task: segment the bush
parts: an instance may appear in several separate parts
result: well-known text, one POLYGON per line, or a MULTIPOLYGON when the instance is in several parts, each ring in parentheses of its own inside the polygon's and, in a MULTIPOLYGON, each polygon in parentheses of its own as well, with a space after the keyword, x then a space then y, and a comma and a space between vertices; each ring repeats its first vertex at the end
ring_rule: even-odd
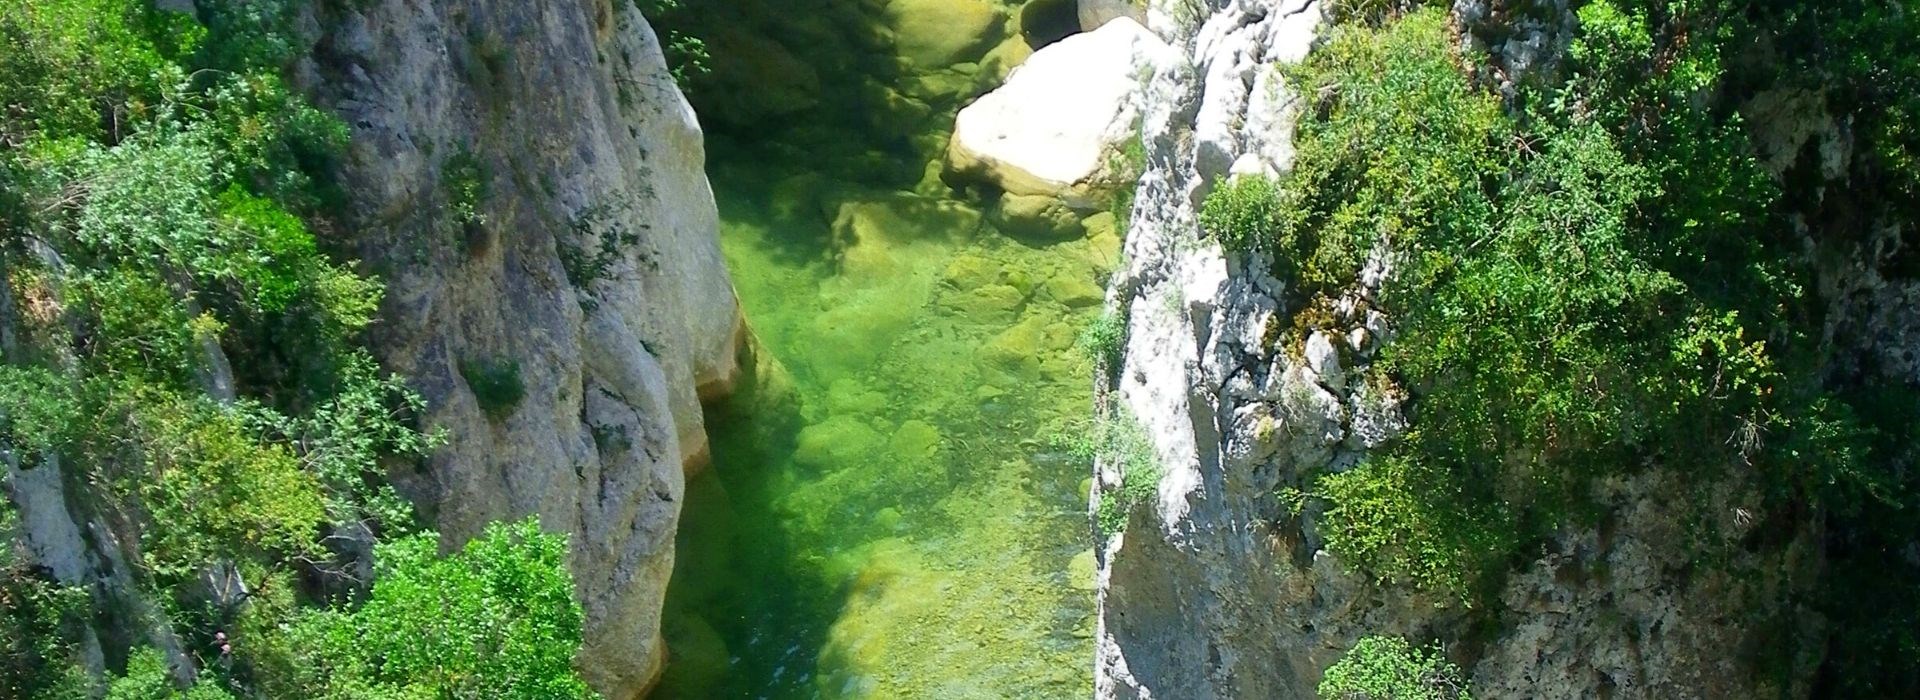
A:
POLYGON ((1526 552, 1528 544, 1594 511, 1587 499, 1593 479, 1655 465, 1714 480, 1731 468, 1754 467, 1777 504, 1810 499, 1845 507, 1895 498, 1885 467, 1875 468, 1862 415, 1822 383, 1822 325, 1804 290, 1814 287, 1800 238, 1737 119, 1701 98, 1723 75, 1719 49, 1743 15, 1708 7, 1689 19, 1699 40, 1660 50, 1659 14, 1631 3, 1587 3, 1562 85, 1524 89, 1510 111, 1461 74, 1442 12, 1423 10, 1376 27, 1350 23, 1331 30, 1325 46, 1285 73, 1293 88, 1317 102, 1297 130, 1297 168, 1279 183, 1274 207, 1251 182, 1225 188, 1208 205, 1221 229, 1257 237, 1270 210, 1276 265, 1309 292, 1348 288, 1366 251, 1379 250, 1398 262, 1379 298, 1398 335, 1375 362, 1376 379, 1404 383, 1413 397, 1408 434, 1353 471, 1319 478, 1317 492, 1331 502, 1324 524, 1332 550, 1376 575, 1469 595, 1474 584, 1526 552))
POLYGON ((1109 535, 1123 530, 1129 513, 1134 506, 1152 501, 1156 497, 1158 484, 1165 474, 1149 435, 1132 414, 1116 408, 1093 422, 1086 431, 1064 438, 1064 447, 1077 458, 1089 461, 1098 460, 1121 474, 1121 484, 1100 495, 1095 512, 1095 523, 1100 534, 1109 535))
POLYGON ((1110 309, 1105 311, 1085 328, 1077 339, 1076 347, 1093 365, 1097 374, 1109 375, 1119 369, 1123 364, 1128 331, 1128 315, 1119 309, 1110 309))
POLYGON ((495 419, 503 419, 510 415, 524 397, 526 390, 521 379, 519 362, 511 360, 469 360, 461 360, 459 370, 483 411, 495 419))
POLYGON ((1435 649, 1416 649, 1398 637, 1369 636, 1362 639, 1325 672, 1317 691, 1321 700, 1471 700, 1471 695, 1459 669, 1448 661, 1435 649))
POLYGON ((317 612, 298 623, 290 634, 312 696, 323 698, 400 697, 443 697, 545 700, 594 697, 571 665, 580 645, 583 617, 566 564, 567 537, 542 533, 534 518, 511 524, 494 524, 459 552, 440 558, 438 536, 428 532, 380 545, 375 554, 378 569, 371 596, 359 610, 317 612))
POLYGON ((1276 246, 1281 215, 1278 189, 1271 179, 1258 175, 1235 177, 1206 196, 1199 217, 1199 223, 1203 231, 1217 239, 1228 251, 1242 252, 1258 249, 1272 249, 1276 246))

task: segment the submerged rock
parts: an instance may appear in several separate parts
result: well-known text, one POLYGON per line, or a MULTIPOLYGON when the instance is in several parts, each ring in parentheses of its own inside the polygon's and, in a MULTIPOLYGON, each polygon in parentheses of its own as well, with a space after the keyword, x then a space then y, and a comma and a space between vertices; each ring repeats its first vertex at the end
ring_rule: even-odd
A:
POLYGON ((980 212, 960 202, 901 192, 845 202, 838 207, 833 226, 835 241, 840 248, 840 260, 843 270, 849 274, 886 276, 904 262, 898 258, 904 245, 916 239, 964 236, 977 229, 982 219, 980 212))
POLYGON ((882 441, 880 434, 861 420, 845 415, 830 418, 823 422, 807 426, 800 431, 794 455, 795 463, 819 469, 831 469, 860 460, 882 441))
POLYGON ((1120 145, 1134 136, 1141 85, 1137 74, 1167 47, 1141 24, 1125 19, 1111 22, 1094 32, 1069 37, 1038 51, 1000 87, 960 111, 945 159, 949 173, 959 181, 984 181, 1015 195, 1051 195, 1078 209, 1091 210, 1104 205, 1103 193, 1116 185, 1109 170, 1120 145))
POLYGON ((1021 195, 1009 193, 1001 197, 998 206, 993 209, 989 216, 994 226, 1002 232, 1014 237, 1047 241, 1069 240, 1082 237, 1085 233, 1079 214, 1058 198, 1044 195, 1021 195))
POLYGON ((931 70, 977 59, 1002 36, 1004 16, 996 5, 986 0, 891 0, 886 7, 888 26, 894 30, 897 53, 913 67, 920 70, 931 70))

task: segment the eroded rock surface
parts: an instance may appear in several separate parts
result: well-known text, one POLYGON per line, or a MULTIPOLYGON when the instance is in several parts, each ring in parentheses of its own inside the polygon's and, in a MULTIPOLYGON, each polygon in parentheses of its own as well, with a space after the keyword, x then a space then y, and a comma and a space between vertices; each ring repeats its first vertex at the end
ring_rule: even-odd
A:
POLYGON ((424 476, 395 475, 442 529, 446 546, 459 546, 491 521, 538 514, 545 528, 572 535, 572 569, 585 612, 585 645, 578 664, 595 689, 615 700, 634 698, 653 682, 660 665, 659 619, 687 468, 706 458, 700 395, 723 393, 733 380, 741 321, 717 242, 717 213, 705 175, 701 130, 663 62, 659 40, 630 3, 607 0, 559 3, 376 0, 320 10, 316 51, 299 74, 354 131, 341 177, 353 215, 347 223, 366 262, 386 278, 389 293, 372 341, 387 366, 409 378, 429 403, 425 423, 451 436, 424 476), (512 377, 524 396, 510 403, 476 396, 468 379, 476 367, 512 377))
MULTIPOLYGON (((1229 256, 1201 237, 1195 213, 1208 191, 1235 174, 1285 174, 1293 158, 1290 136, 1302 103, 1271 67, 1306 55, 1321 25, 1320 4, 1309 0, 1234 0, 1194 25, 1156 6, 1148 24, 1179 49, 1153 67, 1142 107, 1147 164, 1109 302, 1129 312, 1124 366, 1106 384, 1111 398, 1140 419, 1166 472, 1155 499, 1132 510, 1125 531, 1098 545, 1096 698, 1313 698, 1322 672, 1364 634, 1442 640, 1472 678, 1476 696, 1576 698, 1772 697, 1805 695, 1819 659, 1820 617, 1805 606, 1821 566, 1818 528, 1811 519, 1764 520, 1741 505, 1757 501, 1759 485, 1730 479, 1685 500, 1716 505, 1706 512, 1681 512, 1660 496, 1691 487, 1657 471, 1596 485, 1594 497, 1605 513, 1594 527, 1567 527, 1532 561, 1516 567, 1499 592, 1499 612, 1468 609, 1458 601, 1372 580, 1323 548, 1313 501, 1297 512, 1275 494, 1287 488, 1309 489, 1312 475, 1347 468, 1406 429, 1405 397, 1386 395, 1362 379, 1393 324, 1371 304, 1394 265, 1376 254, 1357 285, 1335 299, 1331 319, 1292 348, 1279 347, 1267 333, 1270 321, 1290 319, 1286 285, 1262 256, 1229 256), (1711 571, 1692 563, 1690 538, 1721 538, 1698 547, 1743 553, 1711 571), (1739 649, 1778 650, 1778 674, 1756 674, 1739 649), (1767 528, 1765 547, 1738 545, 1758 529, 1767 528)), ((1095 477, 1106 489, 1116 489, 1120 475, 1102 467, 1095 477)))

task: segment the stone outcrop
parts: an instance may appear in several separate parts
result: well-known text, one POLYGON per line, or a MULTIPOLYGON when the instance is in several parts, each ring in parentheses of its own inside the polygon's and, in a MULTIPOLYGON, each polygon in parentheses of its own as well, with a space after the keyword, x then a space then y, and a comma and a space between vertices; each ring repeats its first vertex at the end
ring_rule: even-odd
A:
POLYGON ((1014 195, 1044 195, 1059 198, 1076 209, 1089 210, 1104 206, 1104 192, 1113 188, 1111 165, 1120 146, 1134 136, 1139 117, 1140 71, 1166 49, 1163 42, 1136 22, 1121 18, 1088 33, 1071 36, 1035 52, 999 87, 960 111, 945 159, 950 181, 983 181, 1014 195))
MULTIPOLYGON (((1821 654, 1822 621, 1805 605, 1821 570, 1821 534, 1814 518, 1750 512, 1760 487, 1737 478, 1699 488, 1658 470, 1597 484, 1592 495, 1603 511, 1596 527, 1570 526, 1553 536, 1534 560, 1515 566, 1488 609, 1469 609, 1456 600, 1374 580, 1325 549, 1316 525, 1324 505, 1283 503, 1279 491, 1310 488, 1313 474, 1344 469, 1405 430, 1404 397, 1387 394, 1363 379, 1376 351, 1393 336, 1392 322, 1371 304, 1394 262, 1376 254, 1332 310, 1328 321, 1293 348, 1275 346, 1268 324, 1289 319, 1287 281, 1271 277, 1269 259, 1226 255, 1199 232, 1195 213, 1208 191, 1236 173, 1285 174, 1293 157, 1289 137, 1302 103, 1269 67, 1306 56, 1322 19, 1314 0, 1230 0, 1197 24, 1155 7, 1149 25, 1179 49, 1153 67, 1143 106, 1147 163, 1125 244, 1127 265, 1115 277, 1107 302, 1128 313, 1129 331, 1122 368, 1101 382, 1108 401, 1139 418, 1166 472, 1154 499, 1132 510, 1124 531, 1100 543, 1097 564, 1096 698, 1313 698, 1322 672, 1364 634, 1440 639, 1472 678, 1476 696, 1570 698, 1774 697, 1805 695, 1821 654), (1691 546, 1741 553, 1714 568, 1697 566, 1691 546), (1742 649, 1774 652, 1776 674, 1757 673, 1742 649), (1704 488, 1686 499, 1712 508, 1683 512, 1661 494, 1704 488)), ((1095 475, 1102 489, 1116 489, 1121 476, 1102 466, 1095 475)))
POLYGON ((352 213, 345 222, 365 263, 383 275, 389 292, 372 340, 385 365, 407 377, 428 401, 425 423, 451 437, 423 475, 394 475, 455 547, 479 533, 487 522, 538 514, 546 528, 572 535, 571 565, 585 613, 585 645, 578 664, 593 687, 613 700, 633 699, 650 685, 660 667, 659 614, 671 563, 686 469, 699 466, 707 452, 700 398, 725 393, 734 380, 743 327, 717 242, 717 211, 705 176, 702 132, 663 62, 660 40, 629 2, 610 0, 558 3, 374 0, 330 6, 311 19, 318 43, 296 76, 351 127, 353 139, 340 173, 352 213), (476 370, 520 385, 518 400, 477 396, 469 381, 476 370))

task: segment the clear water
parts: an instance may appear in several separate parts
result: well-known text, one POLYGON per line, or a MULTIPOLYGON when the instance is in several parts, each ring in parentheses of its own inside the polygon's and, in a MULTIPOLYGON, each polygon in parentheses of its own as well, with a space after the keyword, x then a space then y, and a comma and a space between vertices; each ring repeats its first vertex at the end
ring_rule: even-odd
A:
POLYGON ((1094 298, 1115 257, 1111 240, 1032 245, 1004 237, 948 196, 929 198, 879 190, 794 167, 729 162, 717 154, 713 177, 721 201, 724 249, 748 317, 766 352, 785 369, 761 376, 770 389, 745 393, 709 412, 715 464, 689 483, 665 625, 670 665, 655 698, 759 697, 1084 698, 1091 692, 1092 563, 1085 498, 1087 467, 1051 447, 1053 436, 1083 423, 1089 404, 1089 369, 1071 347, 1076 334, 1098 310, 1094 298))

